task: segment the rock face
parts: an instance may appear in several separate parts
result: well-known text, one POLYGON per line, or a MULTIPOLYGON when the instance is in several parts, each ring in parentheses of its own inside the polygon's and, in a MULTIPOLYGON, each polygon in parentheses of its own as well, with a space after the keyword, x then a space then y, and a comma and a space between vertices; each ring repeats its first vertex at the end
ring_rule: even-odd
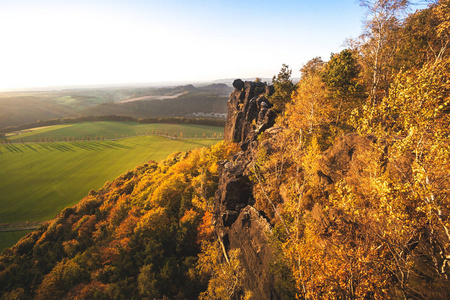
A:
POLYGON ((230 245, 228 246, 232 249, 237 248, 241 248, 241 254, 240 261, 246 272, 243 282, 245 289, 253 292, 253 299, 278 299, 282 298, 277 293, 274 284, 275 281, 270 271, 270 265, 273 261, 273 251, 269 244, 269 238, 271 231, 270 225, 267 221, 256 209, 249 205, 241 211, 238 218, 231 226, 228 232, 230 245))
POLYGON ((270 109, 272 106, 266 97, 270 94, 266 92, 273 92, 273 88, 268 87, 265 83, 244 81, 238 79, 232 84, 236 89, 232 92, 228 101, 228 115, 225 130, 225 140, 232 141, 239 143, 248 142, 255 140, 256 136, 268 128, 274 125, 276 114, 270 109), (256 129, 253 125, 257 125, 256 129))
POLYGON ((245 270, 245 277, 243 281, 244 289, 253 292, 253 299, 281 299, 274 286, 275 281, 270 271, 270 264, 273 260, 273 250, 269 245, 268 238, 271 234, 271 227, 268 221, 253 207, 254 199, 252 194, 253 184, 249 178, 253 152, 257 147, 257 139, 258 135, 274 125, 276 115, 266 97, 274 92, 272 87, 260 82, 251 82, 238 79, 232 83, 235 89, 231 94, 228 103, 228 116, 225 128, 225 140, 238 142, 242 150, 233 157, 231 161, 223 161, 219 167, 219 187, 216 193, 214 208, 214 214, 216 229, 227 251, 238 248, 241 250, 240 260, 245 270))
MULTIPOLYGON (((216 193, 214 208, 215 228, 227 251, 237 248, 241 250, 240 262, 245 269, 245 277, 242 281, 245 290, 251 291, 254 299, 283 299, 283 292, 278 290, 275 283, 278 278, 272 273, 270 264, 274 262, 276 257, 275 251, 270 245, 269 241, 272 231, 270 224, 266 218, 254 207, 255 201, 253 195, 254 182, 250 180, 252 165, 252 159, 259 146, 265 148, 269 154, 271 150, 271 136, 275 137, 281 129, 277 127, 273 127, 276 115, 266 97, 274 92, 272 87, 260 82, 247 82, 237 79, 233 84, 235 89, 231 94, 228 103, 228 116, 225 129, 225 140, 239 143, 241 150, 229 161, 222 161, 219 167, 219 187, 216 193), (258 135, 266 130, 269 138, 264 140, 262 145, 258 145, 258 135)), ((325 152, 317 166, 318 170, 314 180, 320 189, 320 195, 310 194, 307 198, 311 200, 304 204, 319 225, 318 229, 324 231, 333 225, 333 211, 326 215, 320 204, 315 201, 316 196, 321 197, 325 194, 332 193, 336 182, 345 179, 350 183, 364 175, 362 166, 369 164, 371 159, 384 159, 380 153, 374 152, 373 144, 376 138, 370 136, 362 137, 357 134, 351 134, 344 136, 325 152)), ((283 184, 280 189, 280 195, 283 199, 283 184)))
POLYGON ((358 186, 357 182, 353 182, 366 175, 362 173, 362 166, 370 164, 370 160, 379 160, 378 154, 374 152, 373 145, 376 140, 373 136, 362 137, 356 133, 352 133, 341 137, 341 138, 334 143, 334 145, 324 152, 321 159, 318 163, 318 170, 317 174, 319 182, 323 184, 324 189, 327 190, 327 186, 333 187, 335 183, 339 182, 340 180, 344 179, 349 183, 353 183, 358 186))

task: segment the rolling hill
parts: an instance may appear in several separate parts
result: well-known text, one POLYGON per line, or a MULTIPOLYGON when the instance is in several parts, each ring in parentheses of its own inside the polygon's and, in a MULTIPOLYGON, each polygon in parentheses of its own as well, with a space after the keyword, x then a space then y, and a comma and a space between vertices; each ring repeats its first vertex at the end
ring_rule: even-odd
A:
MULTIPOLYGON (((225 114, 228 95, 232 89, 227 84, 212 84, 196 87, 189 85, 157 88, 151 87, 105 88, 59 90, 51 91, 34 91, 6 92, 0 93, 0 129, 7 127, 27 124, 42 120, 60 118, 102 115, 126 115, 139 118, 154 117, 182 117, 191 116, 195 113, 214 114, 225 114)), ((226 115, 219 115, 222 119, 226 115)))

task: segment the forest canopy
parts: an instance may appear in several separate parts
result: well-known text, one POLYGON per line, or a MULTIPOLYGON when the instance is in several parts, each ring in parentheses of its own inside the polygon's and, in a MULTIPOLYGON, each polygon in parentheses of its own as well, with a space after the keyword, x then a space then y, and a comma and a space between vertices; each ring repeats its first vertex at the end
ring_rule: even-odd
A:
POLYGON ((257 205, 268 210, 276 229, 281 246, 281 253, 291 270, 293 288, 300 299, 340 298, 345 299, 445 299, 450 297, 448 278, 450 274, 450 183, 447 175, 450 169, 449 129, 450 121, 450 59, 448 46, 450 46, 450 2, 446 0, 430 4, 428 8, 406 15, 407 2, 391 0, 360 1, 367 11, 364 35, 349 42, 349 47, 325 61, 316 56, 302 68, 302 77, 291 96, 285 99, 285 112, 278 117, 277 125, 283 131, 275 136, 266 135, 272 155, 266 160, 267 150, 262 148, 254 158, 259 164, 256 172, 264 184, 255 192, 257 205), (267 208, 265 194, 269 194, 283 213, 277 214, 267 208))

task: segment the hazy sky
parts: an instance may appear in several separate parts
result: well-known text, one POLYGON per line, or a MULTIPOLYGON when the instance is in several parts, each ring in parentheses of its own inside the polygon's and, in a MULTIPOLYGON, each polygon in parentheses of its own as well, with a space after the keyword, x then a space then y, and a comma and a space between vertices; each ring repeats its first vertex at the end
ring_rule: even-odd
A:
POLYGON ((341 51, 345 38, 357 36, 361 33, 363 12, 355 0, 316 0, 312 1, 262 0, 164 0, 159 1, 145 0, 60 0, 56 1, 40 0, 0 0, 0 89, 43 86, 176 81, 197 81, 243 77, 270 77, 277 74, 284 62, 293 69, 293 76, 298 77, 301 65, 315 56, 321 56, 327 60, 332 52, 341 51))

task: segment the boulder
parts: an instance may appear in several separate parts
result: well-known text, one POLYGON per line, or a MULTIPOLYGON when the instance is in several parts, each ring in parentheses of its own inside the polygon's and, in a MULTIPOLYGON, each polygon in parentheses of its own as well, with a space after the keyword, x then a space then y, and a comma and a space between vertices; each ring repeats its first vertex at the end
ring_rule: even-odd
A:
POLYGON ((242 90, 244 86, 244 82, 240 79, 236 79, 235 81, 234 79, 232 86, 233 84, 233 86, 236 90, 240 91, 242 90))

